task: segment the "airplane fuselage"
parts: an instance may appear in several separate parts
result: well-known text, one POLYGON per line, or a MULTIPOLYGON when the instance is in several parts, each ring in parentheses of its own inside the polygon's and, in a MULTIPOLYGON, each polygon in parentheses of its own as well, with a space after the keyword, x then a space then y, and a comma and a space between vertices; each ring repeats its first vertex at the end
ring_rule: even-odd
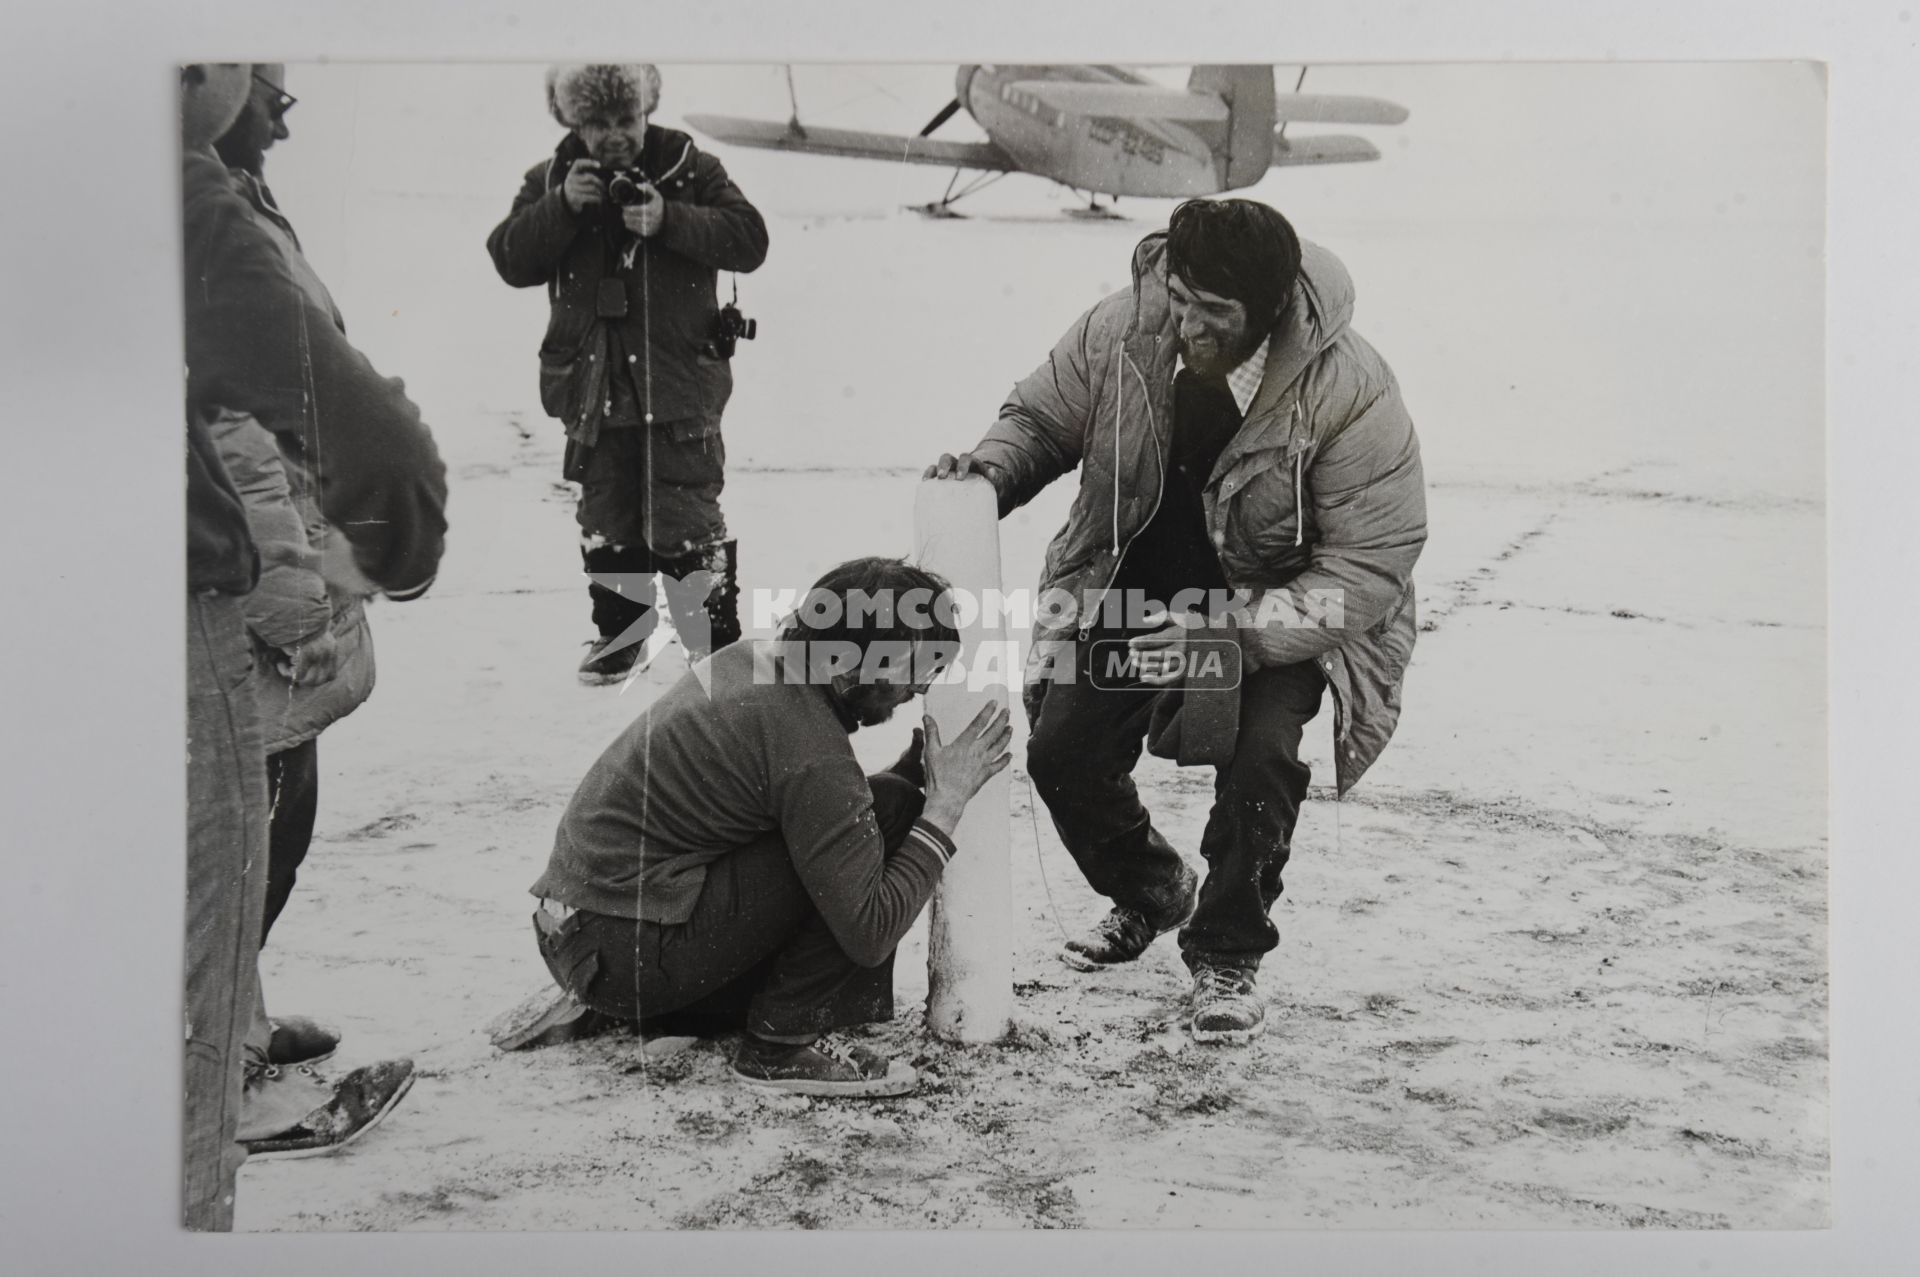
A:
POLYGON ((1224 171, 1212 145, 1193 128, 1164 121, 1087 116, 1057 109, 1017 86, 1027 81, 1135 84, 1149 82, 1118 68, 1081 65, 1052 66, 962 66, 956 76, 956 97, 992 141, 1025 171, 1046 177, 1075 189, 1119 196, 1177 197, 1213 194, 1224 189, 1224 171))

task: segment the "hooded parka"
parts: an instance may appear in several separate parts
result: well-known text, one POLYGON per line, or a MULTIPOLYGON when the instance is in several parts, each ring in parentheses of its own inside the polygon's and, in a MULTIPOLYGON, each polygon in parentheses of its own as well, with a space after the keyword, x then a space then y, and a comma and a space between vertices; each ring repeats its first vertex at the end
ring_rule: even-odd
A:
MULTIPOLYGON (((1343 795, 1377 759, 1394 730, 1416 626, 1412 572, 1427 535, 1419 444, 1392 372, 1380 355, 1350 327, 1355 291, 1346 268, 1326 249, 1303 241, 1300 279, 1269 345, 1263 380, 1240 428, 1223 449, 1202 492, 1206 525, 1230 588, 1249 592, 1250 604, 1239 612, 1242 645, 1258 667, 1316 660, 1335 699, 1336 788, 1343 795)), ((1041 613, 1034 635, 1035 656, 1062 641, 1086 637, 1129 544, 1154 516, 1165 484, 1179 347, 1167 291, 1166 235, 1148 235, 1133 255, 1133 287, 1100 301, 1073 325, 1041 366, 1017 385, 975 454, 998 491, 1002 515, 1032 499, 1047 483, 1078 466, 1082 478, 1066 524, 1049 545, 1040 583, 1042 594, 1063 590, 1075 606, 1041 613)), ((1042 662, 1030 660, 1028 678, 1044 677, 1042 662)))

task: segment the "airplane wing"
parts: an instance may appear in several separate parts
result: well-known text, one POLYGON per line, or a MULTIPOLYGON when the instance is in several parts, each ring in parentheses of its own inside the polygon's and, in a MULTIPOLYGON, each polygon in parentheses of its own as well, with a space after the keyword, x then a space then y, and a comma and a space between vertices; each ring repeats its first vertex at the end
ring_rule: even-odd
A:
POLYGON ((1371 142, 1357 135, 1331 135, 1276 137, 1270 167, 1287 167, 1376 160, 1380 158, 1380 152, 1371 142))
POLYGON ((1182 123, 1215 123, 1228 121, 1228 107, 1218 95, 1156 85, 1091 83, 1044 80, 1030 80, 1008 84, 1002 92, 1013 93, 1024 92, 1058 111, 1084 116, 1152 120, 1182 123))
POLYGON ((1406 108, 1386 100, 1357 96, 1309 94, 1280 94, 1276 100, 1276 123, 1313 123, 1359 125, 1394 125, 1404 122, 1409 116, 1406 108))
POLYGON ((706 114, 685 115, 685 123, 718 141, 734 145, 793 152, 1005 172, 1019 171, 1017 165, 998 147, 990 143, 961 142, 810 126, 797 129, 791 124, 706 114))

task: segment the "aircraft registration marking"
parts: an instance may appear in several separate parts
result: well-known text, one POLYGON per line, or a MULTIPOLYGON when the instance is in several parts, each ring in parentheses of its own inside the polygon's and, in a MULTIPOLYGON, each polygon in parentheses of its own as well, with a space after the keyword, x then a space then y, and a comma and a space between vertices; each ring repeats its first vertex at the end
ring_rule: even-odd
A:
POLYGON ((1117 141, 1123 153, 1154 165, 1163 165, 1166 145, 1159 139, 1125 120, 1104 117, 1091 120, 1089 126, 1089 139, 1103 145, 1111 145, 1117 141))

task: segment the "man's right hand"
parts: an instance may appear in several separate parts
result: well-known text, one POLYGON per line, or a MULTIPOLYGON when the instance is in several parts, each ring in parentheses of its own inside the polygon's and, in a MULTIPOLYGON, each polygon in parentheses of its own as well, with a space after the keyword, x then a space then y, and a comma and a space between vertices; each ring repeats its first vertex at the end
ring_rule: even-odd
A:
POLYGON ((598 173, 599 165, 597 161, 583 157, 573 162, 563 183, 562 194, 569 208, 576 214, 588 207, 600 205, 605 199, 605 185, 598 173))
POLYGON ((942 741, 938 727, 930 715, 924 718, 924 762, 927 779, 923 818, 950 835, 966 806, 984 785, 1010 763, 1011 718, 997 700, 983 706, 968 726, 949 744, 942 741))
POLYGON ((964 479, 973 475, 991 479, 982 463, 970 453, 963 453, 958 456, 943 453, 936 463, 927 467, 922 476, 923 480, 942 479, 964 479))
POLYGON ((316 635, 295 645, 278 656, 277 665, 280 673, 297 687, 314 687, 325 684, 337 674, 343 653, 337 640, 330 630, 322 630, 316 635))

